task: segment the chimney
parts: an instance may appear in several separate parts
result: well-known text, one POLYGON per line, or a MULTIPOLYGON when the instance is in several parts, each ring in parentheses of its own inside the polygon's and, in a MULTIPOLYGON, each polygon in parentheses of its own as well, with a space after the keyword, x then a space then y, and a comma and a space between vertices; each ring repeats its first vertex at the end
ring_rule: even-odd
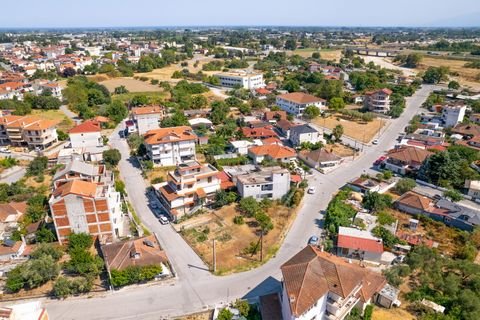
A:
POLYGON ((324 244, 320 245, 320 252, 324 252, 324 245, 322 245, 324 244))

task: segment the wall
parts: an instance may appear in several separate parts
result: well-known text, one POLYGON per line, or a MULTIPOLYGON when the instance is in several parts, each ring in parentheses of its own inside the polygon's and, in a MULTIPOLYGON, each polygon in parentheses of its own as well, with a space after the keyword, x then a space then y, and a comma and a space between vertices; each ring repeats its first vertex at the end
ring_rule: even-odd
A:
POLYGON ((70 139, 72 147, 73 148, 94 147, 103 145, 103 143, 100 132, 91 132, 87 133, 83 133, 69 134, 70 139))

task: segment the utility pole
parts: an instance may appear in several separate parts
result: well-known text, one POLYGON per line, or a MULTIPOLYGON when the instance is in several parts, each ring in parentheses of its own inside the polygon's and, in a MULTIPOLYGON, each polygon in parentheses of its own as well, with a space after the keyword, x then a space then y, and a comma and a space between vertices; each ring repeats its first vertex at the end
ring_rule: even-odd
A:
POLYGON ((263 259, 263 230, 261 230, 260 243, 260 260, 262 263, 263 259))
POLYGON ((211 240, 213 241, 213 273, 217 272, 216 271, 216 252, 215 243, 215 239, 211 240))

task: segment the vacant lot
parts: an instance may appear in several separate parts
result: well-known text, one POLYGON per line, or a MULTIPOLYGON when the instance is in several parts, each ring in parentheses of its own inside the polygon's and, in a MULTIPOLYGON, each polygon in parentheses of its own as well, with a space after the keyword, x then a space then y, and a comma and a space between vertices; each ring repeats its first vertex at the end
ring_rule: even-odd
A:
MULTIPOLYGON (((208 265, 212 266, 212 251, 213 249, 212 240, 216 238, 217 274, 225 274, 247 270, 260 265, 260 238, 256 224, 253 218, 245 218, 245 223, 241 225, 234 224, 233 220, 236 215, 239 215, 235 204, 222 208, 211 213, 207 213, 188 220, 183 223, 185 227, 182 232, 183 236, 208 265), (255 254, 247 254, 243 251, 250 246, 256 246, 259 251, 255 254)), ((263 248, 264 262, 275 254, 281 243, 287 230, 294 218, 296 213, 294 209, 290 209, 279 205, 275 205, 267 211, 274 224, 274 229, 264 236, 263 243, 263 248)), ((182 228, 182 224, 178 227, 182 228)))
POLYGON ((152 170, 147 173, 146 179, 149 183, 150 182, 154 179, 162 179, 163 181, 167 181, 167 176, 169 171, 171 171, 175 170, 175 166, 172 166, 168 167, 156 167, 152 170))
POLYGON ((367 143, 371 141, 382 127, 386 125, 386 120, 377 118, 370 122, 352 121, 344 119, 341 115, 333 115, 327 118, 318 118, 314 120, 314 123, 319 126, 331 129, 338 125, 342 125, 344 129, 344 135, 353 138, 353 139, 367 143))
POLYGON ((442 58, 424 57, 419 68, 417 68, 421 71, 425 70, 431 66, 442 66, 449 67, 450 71, 460 75, 456 77, 453 77, 463 85, 465 86, 469 86, 475 89, 480 90, 480 82, 477 78, 480 73, 480 69, 469 68, 463 66, 470 61, 460 60, 446 59, 442 58))
POLYGON ((411 314, 404 310, 400 308, 384 309, 386 308, 375 307, 372 316, 372 320, 413 320, 414 318, 411 314))
POLYGON ((349 157, 354 155, 354 151, 353 149, 348 147, 338 143, 331 145, 327 145, 325 148, 329 151, 334 153, 335 154, 340 157, 349 157))
POLYGON ((311 57, 313 52, 319 52, 322 59, 334 61, 339 61, 341 57, 342 53, 342 51, 341 50, 331 49, 321 49, 319 50, 315 48, 306 48, 302 49, 298 49, 294 51, 290 51, 289 54, 296 54, 301 56, 305 58, 311 57))
POLYGON ((178 320, 211 320, 213 316, 213 310, 208 310, 210 311, 201 312, 176 318, 174 319, 178 320))
POLYGON ((159 91, 151 92, 153 91, 149 91, 147 92, 130 92, 126 94, 114 95, 113 94, 113 99, 119 100, 123 102, 126 102, 132 99, 134 96, 139 95, 143 95, 147 96, 152 104, 160 104, 164 101, 170 98, 170 96, 169 92, 159 91))
POLYGON ((34 110, 33 109, 32 114, 40 117, 44 119, 59 121, 58 122, 57 128, 66 132, 72 128, 73 128, 74 124, 72 120, 65 115, 61 110, 34 110))
POLYGON ((114 92, 115 88, 124 85, 128 91, 133 93, 142 92, 158 92, 163 90, 157 85, 153 85, 148 81, 142 81, 131 78, 123 77, 121 78, 114 78, 106 80, 100 82, 102 85, 106 86, 108 90, 112 93, 114 92))

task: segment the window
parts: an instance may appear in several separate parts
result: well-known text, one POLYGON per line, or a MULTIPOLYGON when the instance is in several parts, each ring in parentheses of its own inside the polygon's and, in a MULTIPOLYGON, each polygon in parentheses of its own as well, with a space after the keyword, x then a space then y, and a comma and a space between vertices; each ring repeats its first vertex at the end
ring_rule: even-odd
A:
POLYGON ((211 183, 212 181, 212 177, 208 177, 208 183, 211 183))

